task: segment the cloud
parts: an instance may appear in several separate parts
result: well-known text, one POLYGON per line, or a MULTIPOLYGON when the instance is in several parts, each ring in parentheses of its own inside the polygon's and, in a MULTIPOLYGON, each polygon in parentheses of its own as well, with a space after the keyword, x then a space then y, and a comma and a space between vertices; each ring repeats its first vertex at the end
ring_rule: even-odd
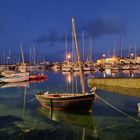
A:
MULTIPOLYGON (((77 37, 79 39, 83 38, 81 32, 84 31, 88 34, 92 34, 93 38, 98 38, 104 35, 120 33, 121 32, 123 33, 127 31, 126 24, 125 26, 124 22, 119 20, 119 19, 112 17, 99 17, 94 20, 91 19, 87 21, 83 21, 78 23, 79 25, 79 28, 77 28, 77 37)), ((41 35, 33 41, 36 43, 47 43, 51 46, 55 44, 55 43, 59 43, 67 41, 66 40, 66 32, 61 33, 56 30, 52 29, 51 29, 45 33, 41 35)), ((70 31, 67 36, 68 41, 70 42, 72 40, 72 36, 70 31)), ((78 25, 76 26, 77 27, 78 27, 78 25)))
POLYGON ((58 32, 54 30, 52 30, 48 31, 45 35, 45 33, 41 35, 36 39, 34 41, 37 43, 43 43, 47 42, 52 43, 57 42, 59 39, 58 32))
POLYGON ((81 22, 80 28, 79 29, 80 31, 84 31, 88 33, 93 35, 94 38, 98 38, 104 35, 113 34, 122 32, 123 33, 127 31, 126 24, 125 26, 124 22, 116 18, 112 17, 99 17, 94 20, 91 19, 91 20, 81 22))

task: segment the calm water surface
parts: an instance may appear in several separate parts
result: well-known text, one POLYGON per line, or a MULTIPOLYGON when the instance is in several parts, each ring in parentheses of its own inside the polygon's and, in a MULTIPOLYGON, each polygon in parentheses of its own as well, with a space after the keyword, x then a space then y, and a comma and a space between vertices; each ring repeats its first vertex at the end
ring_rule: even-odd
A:
MULTIPOLYGON (((88 140, 92 139, 99 140, 131 140, 135 140, 139 139, 140 135, 140 119, 138 115, 137 103, 140 102, 140 96, 130 96, 130 92, 134 93, 137 91, 128 89, 124 90, 125 94, 121 94, 120 90, 115 89, 111 90, 105 90, 97 89, 96 94, 100 97, 106 101, 105 102, 98 98, 93 102, 92 113, 71 113, 67 112, 57 111, 50 112, 50 110, 45 109, 41 107, 39 103, 35 98, 35 94, 40 91, 61 92, 70 92, 80 90, 79 79, 75 73, 74 76, 64 73, 59 72, 57 73, 51 72, 46 72, 48 76, 48 80, 37 82, 34 81, 30 82, 26 82, 15 84, 11 84, 1 85, 0 92, 0 140, 4 139, 24 139, 61 140, 88 140), (127 91, 130 91, 128 96, 127 91), (74 80, 73 84, 70 83, 74 80)), ((85 73, 85 83, 89 76, 102 76, 105 74, 97 74, 85 73)), ((89 89, 86 83, 87 91, 89 89)))

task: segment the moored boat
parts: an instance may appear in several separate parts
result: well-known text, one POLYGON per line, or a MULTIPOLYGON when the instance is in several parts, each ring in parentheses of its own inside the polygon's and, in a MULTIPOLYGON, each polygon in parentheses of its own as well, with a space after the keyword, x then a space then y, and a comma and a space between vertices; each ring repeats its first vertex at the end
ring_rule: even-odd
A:
POLYGON ((50 94, 47 92, 42 93, 44 92, 40 93, 37 93, 36 97, 39 101, 42 106, 45 107, 53 109, 70 110, 88 111, 91 111, 92 102, 95 98, 95 96, 94 92, 92 93, 81 94, 77 94, 73 93, 74 94, 60 93, 61 94, 52 93, 50 94))
POLYGON ((12 83, 25 81, 29 80, 29 73, 23 73, 22 75, 18 75, 9 77, 6 77, 0 78, 0 82, 8 83, 12 83))
POLYGON ((42 106, 46 106, 52 109, 58 109, 69 110, 86 111, 92 111, 92 102, 94 98, 95 100, 95 89, 94 87, 91 91, 91 93, 86 93, 85 88, 85 84, 83 76, 81 61, 77 38, 76 31, 75 23, 74 22, 74 18, 72 18, 73 33, 75 41, 76 46, 76 50, 78 59, 78 63, 80 76, 80 80, 82 89, 82 92, 78 94, 74 93, 70 94, 66 93, 52 93, 46 92, 38 93, 37 92, 36 97, 39 101, 42 106))
POLYGON ((42 74, 39 74, 35 75, 31 75, 29 76, 29 80, 42 80, 47 79, 47 75, 42 74))

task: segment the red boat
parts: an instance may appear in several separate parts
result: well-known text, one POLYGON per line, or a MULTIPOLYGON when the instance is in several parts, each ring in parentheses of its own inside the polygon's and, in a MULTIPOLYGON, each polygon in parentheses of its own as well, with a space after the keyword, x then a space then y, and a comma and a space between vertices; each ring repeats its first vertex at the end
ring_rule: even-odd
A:
POLYGON ((35 75, 31 75, 29 76, 29 80, 42 80, 47 79, 48 76, 43 74, 39 74, 35 75))

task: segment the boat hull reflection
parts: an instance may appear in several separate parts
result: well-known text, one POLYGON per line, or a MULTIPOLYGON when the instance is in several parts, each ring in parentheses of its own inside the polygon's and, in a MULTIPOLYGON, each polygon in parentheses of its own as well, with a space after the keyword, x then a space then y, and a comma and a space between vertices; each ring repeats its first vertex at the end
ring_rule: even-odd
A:
POLYGON ((2 83, 0 84, 0 88, 12 88, 21 87, 25 88, 29 87, 29 82, 27 81, 23 82, 13 83, 2 83))
POLYGON ((92 128, 90 129, 94 130, 94 123, 92 114, 89 112, 78 112, 78 113, 73 111, 69 111, 55 110, 51 110, 47 108, 40 106, 41 107, 37 108, 38 113, 39 112, 48 118, 54 121, 62 121, 66 123, 82 127, 87 128, 92 128))

